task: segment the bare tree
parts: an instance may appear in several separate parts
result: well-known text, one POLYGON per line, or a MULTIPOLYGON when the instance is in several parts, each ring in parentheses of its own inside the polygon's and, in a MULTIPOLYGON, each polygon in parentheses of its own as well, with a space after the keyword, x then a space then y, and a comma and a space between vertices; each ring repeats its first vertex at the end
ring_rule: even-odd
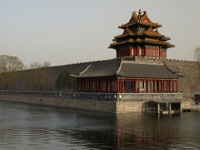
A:
POLYGON ((196 48, 194 51, 195 58, 198 62, 199 60, 199 63, 197 63, 197 66, 199 78, 200 78, 200 47, 196 48))
POLYGON ((29 70, 28 80, 28 84, 31 90, 40 90, 40 91, 45 89, 45 90, 50 88, 51 85, 52 87, 53 82, 52 78, 53 78, 51 71, 49 68, 50 64, 49 62, 44 62, 44 64, 41 64, 37 62, 33 62, 35 63, 31 63, 30 68, 32 70, 29 70))
POLYGON ((194 52, 195 59, 198 61, 200 61, 200 47, 199 47, 195 49, 194 52))
POLYGON ((6 72, 15 71, 22 70, 24 68, 24 64, 23 63, 18 57, 14 56, 5 55, 1 55, 0 58, 0 72, 6 72))
POLYGON ((4 85, 5 86, 5 90, 7 90, 10 85, 15 82, 16 77, 17 79, 17 73, 15 72, 23 69, 24 69, 24 65, 23 63, 18 57, 14 56, 5 55, 1 55, 0 58, 0 79, 1 81, 4 85))

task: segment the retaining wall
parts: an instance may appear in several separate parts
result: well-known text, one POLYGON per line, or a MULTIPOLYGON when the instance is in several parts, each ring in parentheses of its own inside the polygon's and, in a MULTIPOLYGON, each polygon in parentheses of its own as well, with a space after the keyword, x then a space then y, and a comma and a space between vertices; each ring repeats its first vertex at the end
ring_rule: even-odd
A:
POLYGON ((115 101, 111 101, 87 100, 69 99, 54 98, 42 97, 27 96, 19 95, 0 95, 0 100, 3 101, 17 102, 29 104, 33 104, 40 105, 57 107, 70 108, 76 109, 100 111, 111 112, 116 112, 116 103, 115 101))
POLYGON ((0 91, 0 100, 3 101, 19 102, 23 103, 32 104, 43 105, 57 107, 62 107, 87 110, 100 111, 116 113, 138 112, 142 112, 146 110, 145 106, 148 101, 156 100, 160 102, 163 101, 167 102, 166 101, 170 102, 175 100, 180 101, 182 100, 182 94, 180 93, 124 93, 90 93, 82 92, 84 93, 68 92, 26 92, 20 91, 22 92, 16 91, 0 91))

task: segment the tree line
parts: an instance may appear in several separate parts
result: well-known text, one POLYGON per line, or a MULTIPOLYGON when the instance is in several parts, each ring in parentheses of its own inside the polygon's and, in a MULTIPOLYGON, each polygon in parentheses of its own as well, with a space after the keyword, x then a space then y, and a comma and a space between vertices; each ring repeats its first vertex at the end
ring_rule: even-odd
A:
POLYGON ((14 56, 4 55, 0 55, 0 89, 5 90, 10 90, 14 89, 16 90, 21 89, 21 86, 25 84, 26 88, 25 90, 37 91, 50 90, 54 89, 59 90, 75 90, 76 86, 76 81, 70 74, 67 70, 63 71, 58 77, 53 76, 53 72, 50 68, 50 62, 44 62, 43 64, 36 62, 31 63, 29 68, 27 69, 23 63, 18 57, 14 56))

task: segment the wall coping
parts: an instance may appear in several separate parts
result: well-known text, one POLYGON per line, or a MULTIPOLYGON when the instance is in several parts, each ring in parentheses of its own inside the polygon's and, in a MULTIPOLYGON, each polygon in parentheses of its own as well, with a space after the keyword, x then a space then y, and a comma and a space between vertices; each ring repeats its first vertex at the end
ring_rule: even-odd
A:
POLYGON ((0 95, 18 95, 38 97, 59 98, 57 99, 70 99, 89 100, 101 100, 118 101, 127 100, 131 101, 138 100, 148 100, 146 101, 155 100, 177 100, 181 101, 183 98, 183 93, 105 93, 87 92, 72 92, 54 91, 14 91, 4 90, 0 90, 0 95))

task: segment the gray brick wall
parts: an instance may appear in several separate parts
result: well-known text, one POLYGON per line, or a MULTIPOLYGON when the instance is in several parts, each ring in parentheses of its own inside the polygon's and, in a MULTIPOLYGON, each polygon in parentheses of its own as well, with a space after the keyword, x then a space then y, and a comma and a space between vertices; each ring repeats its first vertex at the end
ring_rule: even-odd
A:
POLYGON ((183 92, 185 96, 186 95, 191 95, 196 93, 200 93, 200 62, 194 61, 186 61, 172 60, 168 59, 164 61, 167 66, 173 71, 178 72, 185 75, 185 76, 179 79, 179 91, 183 92))

